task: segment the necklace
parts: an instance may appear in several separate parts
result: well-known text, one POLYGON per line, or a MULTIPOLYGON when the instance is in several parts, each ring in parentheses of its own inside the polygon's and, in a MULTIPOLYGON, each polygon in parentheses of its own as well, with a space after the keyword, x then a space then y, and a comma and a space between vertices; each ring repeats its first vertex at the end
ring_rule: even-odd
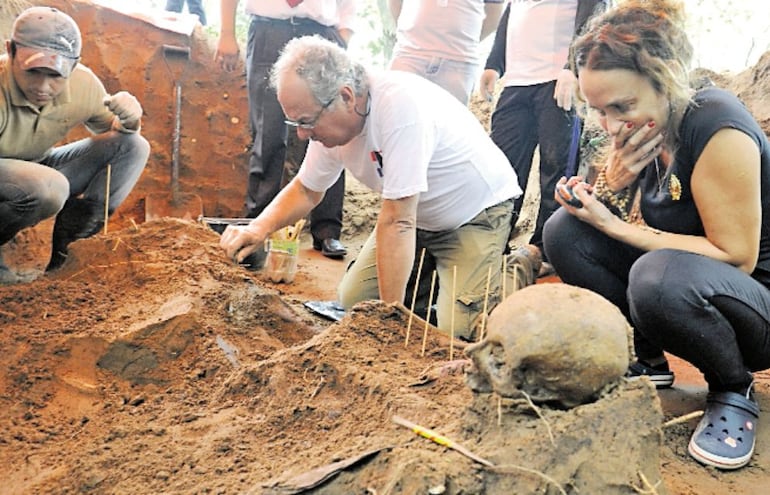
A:
POLYGON ((665 169, 662 175, 659 167, 661 166, 659 158, 657 156, 654 161, 658 186, 658 194, 661 195, 664 193, 664 186, 666 186, 666 190, 672 201, 679 201, 682 196, 682 185, 676 174, 672 172, 673 166, 673 160, 670 155, 666 155, 663 159, 668 161, 669 165, 667 167, 664 161, 663 165, 665 169))

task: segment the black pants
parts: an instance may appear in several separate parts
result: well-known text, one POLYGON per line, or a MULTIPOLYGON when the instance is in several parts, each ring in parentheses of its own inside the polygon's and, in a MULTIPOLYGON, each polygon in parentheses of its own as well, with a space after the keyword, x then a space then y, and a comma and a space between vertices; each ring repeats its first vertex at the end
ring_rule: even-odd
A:
POLYGON ((565 173, 567 165, 572 134, 573 121, 572 114, 558 107, 554 98, 555 81, 528 86, 512 86, 504 88, 491 118, 491 138, 504 153, 517 174, 520 185, 524 192, 514 203, 514 222, 521 211, 525 196, 535 149, 539 144, 540 152, 539 181, 541 198, 534 231, 529 243, 542 248, 542 231, 544 223, 559 205, 554 198, 554 190, 557 182, 565 173))
MULTIPOLYGON (((284 185, 284 164, 287 153, 288 128, 284 122, 285 116, 277 99, 275 91, 269 86, 269 72, 284 45, 293 38, 316 34, 344 46, 343 42, 335 28, 304 19, 295 22, 274 20, 253 16, 249 29, 246 59, 249 100, 249 115, 253 141, 250 155, 248 183, 245 205, 245 217, 255 217, 270 203, 284 185)), ((342 210, 345 186, 344 171, 337 182, 327 191, 321 203, 310 214, 311 230, 314 239, 339 238, 342 224, 342 210)))
POLYGON ((681 250, 667 249, 643 252, 610 238, 560 208, 547 221, 544 230, 544 246, 551 262, 564 282, 591 290, 603 296, 618 307, 634 328, 634 340, 637 356, 641 359, 658 357, 664 350, 691 363, 702 372, 711 391, 740 390, 751 382, 751 372, 770 368, 770 290, 752 277, 729 264, 681 250))

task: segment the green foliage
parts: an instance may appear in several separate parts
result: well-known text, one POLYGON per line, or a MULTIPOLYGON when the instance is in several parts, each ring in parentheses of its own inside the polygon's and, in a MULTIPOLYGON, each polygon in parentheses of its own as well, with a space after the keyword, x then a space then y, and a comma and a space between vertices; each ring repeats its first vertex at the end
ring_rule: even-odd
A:
MULTIPOLYGON (((359 9, 358 13, 360 22, 366 25, 367 29, 361 30, 370 33, 377 33, 375 36, 369 37, 365 43, 368 53, 373 57, 373 65, 377 65, 384 66, 391 58, 396 39, 395 24, 389 11, 387 0, 369 0, 359 3, 359 9)), ((355 36, 361 36, 363 33, 359 33, 355 36)))

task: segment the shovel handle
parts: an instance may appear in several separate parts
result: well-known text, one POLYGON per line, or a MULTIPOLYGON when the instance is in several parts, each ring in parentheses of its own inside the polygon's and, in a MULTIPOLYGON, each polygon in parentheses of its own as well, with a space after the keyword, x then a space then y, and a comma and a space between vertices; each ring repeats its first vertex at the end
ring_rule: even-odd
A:
POLYGON ((179 167, 180 151, 181 129, 181 84, 177 81, 174 88, 175 98, 175 118, 173 136, 172 156, 171 179, 171 188, 172 196, 175 200, 178 195, 179 187, 179 167))

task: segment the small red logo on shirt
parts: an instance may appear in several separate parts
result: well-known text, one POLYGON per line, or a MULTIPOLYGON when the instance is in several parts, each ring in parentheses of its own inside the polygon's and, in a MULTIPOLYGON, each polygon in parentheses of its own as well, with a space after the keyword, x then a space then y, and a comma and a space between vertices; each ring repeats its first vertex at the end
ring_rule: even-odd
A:
POLYGON ((371 151, 370 153, 371 161, 375 163, 376 163, 377 171, 378 174, 382 179, 383 175, 383 171, 382 169, 383 165, 382 156, 380 152, 378 151, 371 151))

